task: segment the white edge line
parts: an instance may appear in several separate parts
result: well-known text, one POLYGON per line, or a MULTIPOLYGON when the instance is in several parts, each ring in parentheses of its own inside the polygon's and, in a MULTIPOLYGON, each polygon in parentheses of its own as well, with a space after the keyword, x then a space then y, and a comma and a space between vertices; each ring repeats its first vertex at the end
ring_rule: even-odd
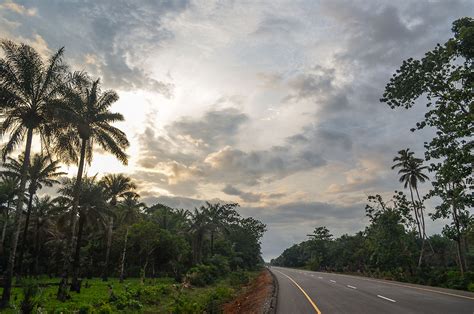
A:
POLYGON ((377 295, 377 297, 387 300, 393 302, 397 302, 394 300, 380 295, 377 295))
POLYGON ((357 289, 355 286, 348 285, 346 286, 353 289, 357 289))
POLYGON ((332 280, 330 280, 331 282, 336 283, 336 281, 332 280))

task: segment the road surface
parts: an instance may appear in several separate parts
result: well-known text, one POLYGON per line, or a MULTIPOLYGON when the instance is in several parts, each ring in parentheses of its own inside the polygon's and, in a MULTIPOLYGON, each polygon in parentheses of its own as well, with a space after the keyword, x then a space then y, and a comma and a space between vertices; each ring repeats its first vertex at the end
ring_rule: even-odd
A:
POLYGON ((329 314, 334 313, 357 313, 370 314, 393 313, 431 313, 474 314, 474 293, 395 282, 362 277, 275 267, 269 268, 276 277, 278 282, 277 313, 282 314, 315 313, 329 314))

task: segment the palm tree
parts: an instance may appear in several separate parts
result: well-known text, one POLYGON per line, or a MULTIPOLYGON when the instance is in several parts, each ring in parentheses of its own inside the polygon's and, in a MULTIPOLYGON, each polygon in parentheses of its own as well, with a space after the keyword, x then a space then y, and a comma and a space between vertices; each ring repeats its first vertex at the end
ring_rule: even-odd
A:
POLYGON ((92 82, 86 75, 74 75, 72 80, 74 83, 64 91, 64 98, 55 103, 56 113, 63 118, 59 122, 61 127, 55 128, 59 131, 55 133, 55 152, 68 162, 78 162, 78 169, 75 183, 71 217, 70 232, 61 282, 58 289, 58 299, 64 301, 68 296, 67 285, 69 274, 69 263, 74 247, 76 232, 77 217, 82 179, 85 161, 92 162, 93 145, 97 143, 102 149, 115 155, 123 164, 127 164, 128 159, 124 150, 130 145, 124 132, 112 126, 111 123, 125 120, 122 114, 110 112, 110 108, 118 99, 117 93, 111 90, 101 92, 99 79, 92 82), (79 149, 79 161, 76 153, 79 149))
POLYGON ((0 245, 0 254, 4 254, 4 244, 6 235, 6 231, 9 221, 10 206, 18 192, 18 178, 6 177, 4 176, 2 181, 0 184, 0 206, 3 212, 4 220, 1 234, 0 245))
POLYGON ((129 192, 125 194, 124 199, 118 206, 120 214, 120 222, 126 225, 126 230, 124 238, 124 245, 122 253, 121 263, 120 268, 120 282, 122 283, 124 279, 124 270, 126 257, 128 236, 129 232, 130 225, 131 225, 139 220, 141 216, 141 210, 147 206, 139 201, 139 195, 133 192, 129 192))
MULTIPOLYGON (((23 261, 23 256, 26 243, 26 239, 32 208, 33 199, 37 191, 43 188, 43 186, 51 187, 60 182, 56 179, 61 175, 65 175, 66 173, 58 171, 60 167, 58 161, 51 161, 49 157, 42 154, 35 154, 29 164, 28 173, 28 193, 29 197, 28 201, 26 217, 23 232, 22 243, 20 247, 18 262, 18 272, 20 275, 23 261)), ((24 157, 20 154, 18 161, 10 157, 7 158, 9 161, 2 166, 6 169, 0 173, 5 176, 19 177, 20 175, 24 157)))
MULTIPOLYGON (((72 271, 73 273, 73 279, 71 285, 71 290, 79 292, 80 290, 79 278, 80 260, 80 252, 82 239, 85 226, 88 225, 98 224, 103 227, 107 216, 112 215, 108 208, 109 206, 106 202, 103 187, 95 182, 95 177, 89 178, 85 177, 81 186, 81 196, 78 208, 79 212, 78 230, 76 240, 72 271)), ((64 180, 64 186, 57 191, 70 201, 70 203, 74 202, 74 193, 76 184, 74 179, 68 179, 70 178, 64 180)))
POLYGON ((193 264, 198 264, 202 262, 202 254, 204 238, 208 230, 209 218, 205 212, 204 206, 201 207, 199 211, 196 207, 191 215, 191 220, 190 231, 192 238, 193 264))
MULTIPOLYGON (((114 210, 117 204, 118 197, 124 197, 127 192, 131 192, 136 189, 136 185, 132 182, 130 178, 122 174, 109 174, 104 176, 100 182, 106 192, 107 197, 112 210, 114 210)), ((102 277, 103 281, 108 281, 108 271, 113 230, 114 220, 114 216, 110 215, 108 224, 107 233, 107 239, 106 254, 102 277)))
POLYGON ((206 206, 202 208, 203 212, 208 218, 208 227, 210 234, 210 255, 213 256, 214 252, 214 246, 215 234, 219 231, 226 231, 228 224, 236 221, 237 217, 237 212, 233 209, 239 205, 237 204, 222 204, 218 203, 212 204, 206 201, 206 206))
POLYGON ((49 133, 48 127, 51 120, 50 103, 59 94, 61 82, 67 66, 62 62, 63 48, 60 49, 45 63, 37 52, 30 46, 23 44, 16 44, 11 41, 5 40, 0 43, 4 57, 0 59, 0 105, 2 110, 1 119, 0 136, 11 135, 2 150, 3 159, 22 143, 26 136, 23 164, 21 168, 21 172, 16 210, 14 217, 14 230, 8 262, 4 287, 0 307, 7 307, 10 301, 11 285, 19 236, 21 228, 21 215, 23 211, 24 199, 33 135, 38 133, 42 141, 46 141, 49 133))
POLYGON ((392 169, 399 168, 401 169, 397 172, 401 174, 399 181, 404 184, 404 188, 409 188, 414 212, 419 234, 422 241, 422 246, 418 263, 418 267, 420 267, 422 262, 425 241, 427 237, 426 234, 425 223, 423 209, 423 204, 419 195, 418 186, 418 182, 422 183, 430 179, 422 172, 427 169, 427 166, 422 166, 424 160, 414 157, 414 153, 407 149, 399 151, 399 155, 392 160, 397 163, 392 166, 392 169), (418 199, 418 203, 415 202, 413 191, 415 189, 418 199))
POLYGON ((34 252, 32 269, 34 275, 39 275, 39 259, 41 255, 42 246, 45 241, 47 236, 51 236, 56 239, 57 229, 56 222, 54 218, 60 213, 61 209, 55 206, 55 201, 49 196, 45 196, 41 198, 35 197, 34 205, 36 222, 35 224, 33 242, 34 252))

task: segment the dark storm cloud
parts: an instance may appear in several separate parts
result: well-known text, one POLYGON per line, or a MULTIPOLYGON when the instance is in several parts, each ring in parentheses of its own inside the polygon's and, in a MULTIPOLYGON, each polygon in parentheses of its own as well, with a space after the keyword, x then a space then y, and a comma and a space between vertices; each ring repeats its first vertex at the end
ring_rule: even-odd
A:
POLYGON ((174 36, 162 24, 162 19, 181 12, 187 8, 189 1, 145 1, 135 2, 111 0, 107 1, 24 1, 23 6, 27 8, 35 8, 36 13, 33 17, 26 14, 20 15, 15 12, 3 13, 4 17, 20 24, 9 31, 14 35, 30 38, 35 34, 41 36, 53 50, 62 46, 66 47, 66 55, 76 67, 88 70, 94 75, 102 77, 105 84, 109 87, 128 90, 137 88, 141 88, 161 93, 167 97, 172 97, 172 84, 154 79, 140 64, 144 57, 148 55, 165 40, 174 36))

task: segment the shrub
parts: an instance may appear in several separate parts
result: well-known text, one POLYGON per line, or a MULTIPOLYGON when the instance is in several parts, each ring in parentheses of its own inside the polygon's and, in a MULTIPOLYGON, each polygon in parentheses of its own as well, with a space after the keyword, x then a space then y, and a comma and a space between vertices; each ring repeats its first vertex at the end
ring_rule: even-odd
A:
POLYGON ((23 295, 23 299, 20 304, 21 313, 23 313, 27 314, 32 313, 34 309, 39 303, 38 295, 40 290, 37 283, 34 281, 24 281, 22 285, 23 295))
POLYGON ((100 314, 110 314, 115 312, 110 304, 103 304, 102 306, 98 308, 97 313, 100 314))
POLYGON ((227 301, 232 297, 232 290, 226 287, 218 287, 208 295, 206 302, 206 313, 220 313, 220 306, 227 301))
POLYGON ((229 276, 229 281, 232 286, 237 286, 244 285, 248 283, 250 279, 248 274, 245 272, 240 270, 232 273, 229 276))
POLYGON ((216 254, 211 258, 209 260, 209 265, 214 266, 215 273, 213 274, 216 276, 223 276, 230 272, 230 268, 228 259, 225 257, 221 255, 216 254))
POLYGON ((213 283, 216 279, 216 275, 217 271, 215 266, 205 265, 200 264, 192 268, 191 268, 186 276, 191 284, 197 286, 204 286, 213 283))

